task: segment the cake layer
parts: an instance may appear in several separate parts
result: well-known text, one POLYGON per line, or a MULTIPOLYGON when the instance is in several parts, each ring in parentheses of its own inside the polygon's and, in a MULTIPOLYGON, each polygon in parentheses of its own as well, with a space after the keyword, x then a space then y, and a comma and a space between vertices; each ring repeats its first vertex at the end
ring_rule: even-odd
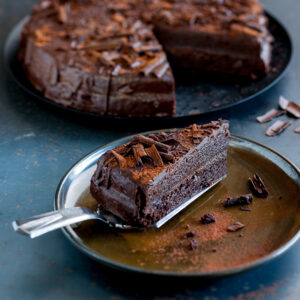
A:
POLYGON ((96 171, 91 181, 91 192, 93 196, 99 203, 101 208, 111 212, 131 224, 137 224, 148 227, 192 196, 222 177, 226 174, 226 162, 229 134, 227 122, 218 121, 200 126, 194 125, 187 128, 166 133, 162 132, 156 135, 145 136, 136 136, 128 143, 108 152, 99 159, 96 171))

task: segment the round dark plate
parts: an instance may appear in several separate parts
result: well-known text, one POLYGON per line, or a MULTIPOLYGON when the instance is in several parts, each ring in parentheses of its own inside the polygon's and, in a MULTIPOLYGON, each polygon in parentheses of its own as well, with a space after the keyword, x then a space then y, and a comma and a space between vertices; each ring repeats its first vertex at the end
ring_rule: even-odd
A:
MULTIPOLYGON (((232 135, 230 141, 228 155, 228 172, 227 177, 167 223, 161 228, 135 232, 124 232, 113 230, 97 221, 85 221, 75 228, 68 226, 63 229, 63 233, 73 245, 85 254, 101 263, 120 270, 134 272, 142 274, 179 277, 215 277, 235 274, 261 265, 277 257, 289 249, 300 237, 300 170, 284 157, 271 149, 245 138, 232 135), (257 172, 264 181, 269 191, 268 197, 264 199, 254 197, 253 201, 249 206, 251 211, 241 211, 238 207, 224 208, 223 203, 225 197, 249 193, 247 178, 257 172), (196 232, 196 240, 199 246, 198 250, 192 251, 188 248, 189 240, 183 238, 185 233, 191 230, 196 232), (201 225, 198 220, 208 211, 215 216, 217 222, 207 225, 201 225), (226 232, 227 227, 237 221, 245 224, 245 228, 236 232, 226 232)), ((91 196, 89 192, 90 179, 95 170, 97 161, 105 152, 129 141, 132 137, 126 137, 99 148, 84 157, 73 166, 65 175, 58 186, 55 198, 55 210, 78 205, 96 209, 97 203, 91 196)), ((157 133, 157 131, 144 134, 157 133)))
POLYGON ((21 65, 17 59, 19 44, 20 33, 24 24, 28 19, 27 17, 20 21, 11 31, 6 41, 4 51, 4 61, 9 71, 17 83, 36 99, 52 106, 72 113, 76 113, 89 118, 98 118, 131 120, 174 119, 193 117, 198 116, 228 108, 254 98, 268 89, 278 82, 283 76, 289 64, 292 53, 292 42, 285 28, 273 17, 267 13, 269 20, 269 29, 275 39, 273 50, 273 58, 271 66, 271 72, 263 78, 256 80, 242 80, 236 77, 218 76, 214 74, 202 73, 195 74, 187 73, 183 76, 177 75, 181 72, 175 72, 176 88, 176 115, 173 117, 132 118, 119 116, 104 116, 81 111, 75 109, 62 106, 46 98, 29 83, 21 65))

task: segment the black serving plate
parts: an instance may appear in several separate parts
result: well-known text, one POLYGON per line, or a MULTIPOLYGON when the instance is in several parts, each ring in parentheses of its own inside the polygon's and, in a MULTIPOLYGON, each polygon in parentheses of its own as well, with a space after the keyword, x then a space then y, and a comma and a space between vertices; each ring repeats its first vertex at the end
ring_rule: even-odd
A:
POLYGON ((185 72, 184 74, 179 70, 175 70, 176 92, 176 115, 172 117, 165 117, 137 118, 118 116, 104 116, 77 110, 57 104, 46 98, 38 91, 29 82, 21 65, 17 60, 17 56, 21 31, 23 26, 28 19, 27 17, 20 21, 12 30, 9 34, 6 41, 4 51, 4 61, 8 70, 18 84, 29 93, 39 102, 43 102, 66 112, 78 114, 83 118, 94 119, 149 120, 164 120, 190 118, 225 109, 247 101, 261 94, 274 85, 283 77, 291 59, 292 51, 292 42, 285 28, 273 17, 268 13, 269 23, 269 29, 275 39, 273 47, 273 59, 271 65, 271 72, 263 78, 256 80, 249 80, 226 76, 217 76, 214 74, 185 72))

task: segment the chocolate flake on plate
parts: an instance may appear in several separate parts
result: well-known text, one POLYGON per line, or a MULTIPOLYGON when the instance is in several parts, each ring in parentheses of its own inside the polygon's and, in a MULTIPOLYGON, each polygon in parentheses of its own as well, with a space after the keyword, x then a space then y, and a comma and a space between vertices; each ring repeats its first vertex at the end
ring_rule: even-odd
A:
POLYGON ((249 204, 251 203, 253 198, 252 194, 244 194, 246 195, 241 195, 233 197, 227 198, 227 199, 224 204, 224 207, 229 207, 239 205, 244 205, 249 204))
POLYGON ((251 212, 251 208, 248 206, 243 206, 239 208, 241 209, 239 210, 244 211, 251 212))
POLYGON ((239 222, 235 222, 235 223, 227 227, 227 231, 230 232, 235 232, 245 227, 245 225, 239 222))
POLYGON ((256 197, 266 198, 268 195, 268 191, 263 181, 258 174, 254 174, 252 178, 251 176, 248 180, 249 186, 254 195, 258 196, 256 197))
POLYGON ((282 121, 278 120, 270 126, 267 130, 265 134, 268 136, 274 136, 280 133, 285 129, 292 123, 288 121, 282 121))
POLYGON ((267 112, 263 115, 259 116, 256 118, 259 123, 264 123, 270 121, 274 118, 275 118, 284 114, 285 112, 286 111, 282 110, 271 109, 271 110, 267 112))
POLYGON ((299 118, 300 118, 300 107, 297 103, 293 102, 290 101, 281 96, 279 98, 279 106, 284 110, 285 110, 294 116, 294 117, 299 118))
POLYGON ((203 224, 207 224, 214 223, 216 220, 214 216, 210 214, 206 214, 202 216, 201 219, 201 223, 203 224))
POLYGON ((188 231, 190 232, 186 232, 184 235, 184 238, 188 238, 195 237, 196 236, 196 232, 192 231, 188 231))

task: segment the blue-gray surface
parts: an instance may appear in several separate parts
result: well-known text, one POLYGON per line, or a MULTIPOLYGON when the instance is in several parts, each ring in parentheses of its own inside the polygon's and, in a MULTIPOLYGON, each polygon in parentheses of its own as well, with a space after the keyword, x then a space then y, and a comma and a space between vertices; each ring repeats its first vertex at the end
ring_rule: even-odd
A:
MULTIPOLYGON (((300 242, 280 258, 258 269, 236 276, 205 282, 199 280, 174 282, 147 278, 138 278, 132 275, 110 270, 95 263, 74 249, 58 230, 40 238, 33 240, 15 234, 11 227, 11 220, 53 209, 53 199, 57 184, 67 169, 83 155, 97 147, 120 137, 147 129, 140 124, 126 128, 105 122, 94 124, 81 123, 77 120, 65 119, 63 116, 38 105, 9 78, 5 71, 1 52, 0 67, 0 248, 0 299, 140 299, 144 298, 169 299, 300 299, 300 242)), ((260 125, 255 121, 255 117, 276 106, 279 95, 283 95, 300 103, 300 60, 299 56, 300 42, 299 32, 300 24, 300 1, 290 0, 265 0, 266 8, 282 21, 290 32, 294 43, 294 54, 291 67, 283 80, 270 91, 250 102, 226 111, 197 120, 201 122, 222 117, 230 120, 232 132, 261 142, 279 151, 300 167, 300 136, 292 132, 296 122, 281 135, 270 139, 263 134, 268 125, 260 125)), ((0 33, 1 49, 8 32, 19 20, 29 12, 35 0, 0 0, 0 33)))

